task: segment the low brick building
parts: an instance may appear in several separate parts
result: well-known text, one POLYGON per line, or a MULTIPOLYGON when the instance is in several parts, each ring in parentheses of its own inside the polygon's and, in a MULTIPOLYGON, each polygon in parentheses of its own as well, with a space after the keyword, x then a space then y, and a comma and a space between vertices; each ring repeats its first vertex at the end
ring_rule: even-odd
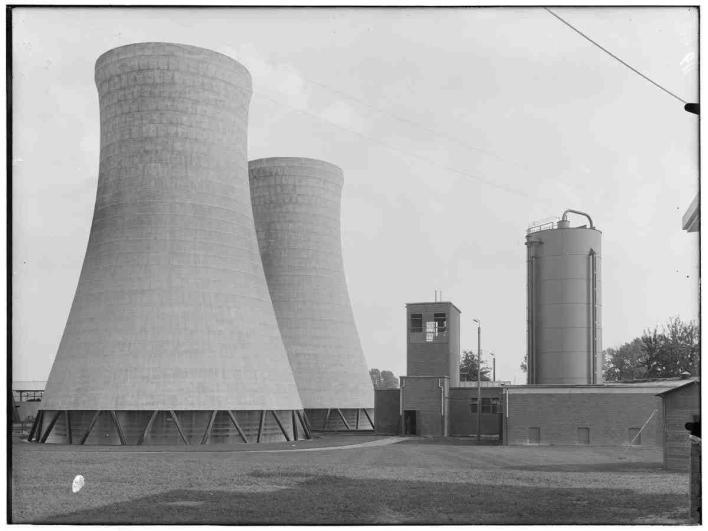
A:
POLYGON ((661 403, 663 422, 663 459, 665 468, 672 470, 688 471, 690 463, 690 452, 691 446, 688 431, 684 425, 689 422, 694 422, 700 418, 700 385, 697 379, 680 382, 679 386, 658 393, 658 398, 661 403))
POLYGON ((661 400, 655 394, 677 385, 676 381, 629 384, 613 384, 582 386, 567 385, 563 386, 510 386, 504 390, 504 444, 575 445, 608 446, 635 445, 661 447, 663 419, 661 400))
MULTIPOLYGON (((460 311, 453 303, 436 301, 432 303, 410 303, 406 305, 407 321, 407 366, 409 375, 400 377, 401 388, 396 390, 377 390, 375 396, 375 429, 378 434, 403 434, 425 436, 468 436, 509 445, 570 445, 615 446, 630 445, 660 447, 665 444, 664 425, 664 410, 671 410, 671 431, 680 425, 683 442, 687 441, 683 427, 697 410, 697 398, 684 399, 684 394, 694 392, 689 389, 670 392, 673 388, 685 386, 685 380, 671 380, 583 385, 533 385, 511 386, 496 382, 484 382, 480 392, 473 382, 459 382, 459 361, 460 311)), ((672 450, 678 459, 687 460, 687 446, 676 445, 672 450)), ((673 435, 667 435, 666 441, 671 445, 673 435)))

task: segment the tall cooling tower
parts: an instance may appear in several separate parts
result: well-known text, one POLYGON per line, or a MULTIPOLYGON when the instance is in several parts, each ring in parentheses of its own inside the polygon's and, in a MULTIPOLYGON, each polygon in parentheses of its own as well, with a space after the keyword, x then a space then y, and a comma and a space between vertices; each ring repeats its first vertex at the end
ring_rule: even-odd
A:
POLYGON ((73 304, 46 388, 42 410, 30 440, 79 444, 193 444, 287 440, 306 436, 302 406, 276 320, 259 255, 247 179, 246 132, 251 86, 250 74, 243 66, 222 54, 190 46, 159 43, 144 43, 120 47, 103 54, 96 63, 95 78, 100 99, 101 143, 98 188, 89 241, 73 304))
POLYGON ((249 162, 249 169, 253 212, 261 255, 268 285, 282 335, 301 397, 312 428, 319 430, 373 429, 373 390, 354 320, 345 279, 341 246, 340 223, 340 205, 343 177, 341 169, 327 162, 304 158, 267 158, 249 162))
POLYGON ((602 383, 601 312, 601 232, 595 229, 589 215, 568 209, 559 222, 530 228, 526 235, 528 279, 528 349, 528 384, 591 384, 602 383), (586 216, 590 226, 572 227, 566 216, 571 212, 586 216))

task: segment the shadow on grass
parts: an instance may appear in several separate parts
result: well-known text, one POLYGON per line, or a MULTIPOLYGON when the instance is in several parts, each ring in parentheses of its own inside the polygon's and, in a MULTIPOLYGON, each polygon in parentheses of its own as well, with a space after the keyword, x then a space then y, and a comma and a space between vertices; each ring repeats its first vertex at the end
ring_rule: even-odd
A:
POLYGON ((686 497, 678 495, 643 494, 623 489, 560 488, 513 486, 506 485, 496 486, 454 483, 390 480, 366 480, 324 475, 253 473, 250 477, 273 480, 265 492, 244 492, 248 488, 242 484, 240 493, 218 490, 173 490, 124 502, 52 516, 35 523, 72 524, 159 524, 411 524, 607 524, 640 522, 645 523, 684 523, 688 510, 686 497))
MULTIPOLYGON (((643 461, 639 462, 612 462, 581 464, 560 464, 538 465, 518 465, 510 466, 508 470, 547 472, 626 472, 659 473, 666 471, 661 463, 650 461, 643 461)), ((667 471, 667 475, 672 473, 667 471)))

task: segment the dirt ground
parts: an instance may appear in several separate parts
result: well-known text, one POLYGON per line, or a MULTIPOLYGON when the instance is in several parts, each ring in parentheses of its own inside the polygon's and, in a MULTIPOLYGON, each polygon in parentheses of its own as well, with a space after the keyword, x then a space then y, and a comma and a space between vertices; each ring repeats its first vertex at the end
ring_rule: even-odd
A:
POLYGON ((384 524, 623 524, 688 523, 688 474, 665 472, 661 466, 661 450, 640 448, 474 446, 467 440, 398 439, 372 436, 339 434, 310 441, 215 448, 78 447, 30 444, 15 439, 12 450, 10 519, 15 523, 63 523, 384 524), (74 495, 71 490, 72 479, 79 473, 85 477, 85 487, 74 495))

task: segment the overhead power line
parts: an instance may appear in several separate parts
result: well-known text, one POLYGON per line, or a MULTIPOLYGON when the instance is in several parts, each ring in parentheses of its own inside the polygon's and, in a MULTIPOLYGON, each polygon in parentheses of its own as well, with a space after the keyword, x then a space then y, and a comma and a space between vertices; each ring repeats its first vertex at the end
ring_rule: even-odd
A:
POLYGON ((332 126, 349 132, 371 143, 377 144, 389 150, 405 156, 407 158, 414 158, 430 165, 459 175, 479 182, 490 187, 527 199, 530 199, 538 203, 544 203, 551 204, 546 198, 535 196, 519 189, 499 183, 490 179, 449 166, 412 152, 410 151, 401 149, 382 140, 362 133, 329 120, 320 115, 301 108, 296 107, 267 95, 262 90, 254 94, 258 97, 261 97, 282 106, 288 107, 295 112, 315 118, 332 126))
POLYGON ((567 26, 600 49, 631 70, 663 91, 670 95, 674 98, 685 104, 688 102, 659 84, 614 54, 564 19, 550 9, 545 7, 544 9, 567 26))
POLYGON ((494 151, 472 145, 448 134, 436 129, 434 129, 422 123, 400 115, 392 113, 355 96, 341 90, 311 79, 303 78, 304 81, 312 85, 317 86, 335 94, 342 96, 358 104, 366 107, 383 116, 387 116, 403 123, 411 125, 434 135, 455 143, 460 146, 469 150, 483 153, 492 157, 502 162, 513 165, 523 170, 528 174, 528 170, 515 161, 507 157, 503 157, 494 151))

